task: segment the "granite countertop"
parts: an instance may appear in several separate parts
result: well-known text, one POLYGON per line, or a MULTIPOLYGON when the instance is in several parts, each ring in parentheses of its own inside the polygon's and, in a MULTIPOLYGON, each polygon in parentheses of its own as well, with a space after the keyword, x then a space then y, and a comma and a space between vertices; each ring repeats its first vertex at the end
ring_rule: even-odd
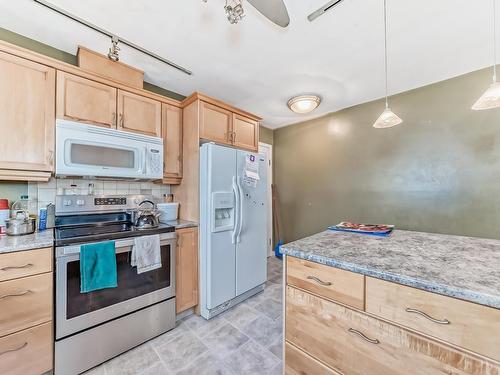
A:
POLYGON ((327 230, 309 237, 286 244, 281 247, 281 252, 288 255, 347 270, 369 276, 493 307, 500 308, 500 241, 487 239, 396 230, 388 237, 380 237, 327 230))
POLYGON ((184 220, 178 219, 179 220, 167 221, 166 224, 168 225, 175 226, 176 230, 179 229, 195 227, 198 227, 198 223, 191 221, 184 220))
POLYGON ((0 236, 0 254, 34 249, 48 247, 53 247, 53 230, 49 229, 41 232, 36 232, 32 234, 20 236, 10 236, 4 235, 0 236))

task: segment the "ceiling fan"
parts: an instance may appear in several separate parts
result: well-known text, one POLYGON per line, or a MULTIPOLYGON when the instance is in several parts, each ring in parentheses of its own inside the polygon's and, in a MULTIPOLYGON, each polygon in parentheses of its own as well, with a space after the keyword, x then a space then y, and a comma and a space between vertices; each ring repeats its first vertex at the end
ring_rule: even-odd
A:
MULTIPOLYGON (((288 26, 290 22, 290 19, 284 0, 246 0, 263 15, 275 24, 284 28, 288 26)), ((243 6, 243 0, 226 0, 226 3, 224 7, 228 21, 232 24, 236 24, 246 15, 243 6)), ((344 0, 329 0, 326 4, 307 16, 307 19, 311 22, 320 16, 324 14, 342 2, 344 0)), ((207 2, 207 0, 202 1, 207 2)))
MULTIPOLYGON (((284 28, 288 26, 290 22, 290 18, 285 4, 283 0, 247 0, 250 4, 260 12, 264 16, 277 25, 284 28)), ((245 15, 243 4, 243 0, 227 0, 224 8, 229 22, 232 24, 238 23, 245 15)), ((207 0, 202 1, 207 2, 207 0)))

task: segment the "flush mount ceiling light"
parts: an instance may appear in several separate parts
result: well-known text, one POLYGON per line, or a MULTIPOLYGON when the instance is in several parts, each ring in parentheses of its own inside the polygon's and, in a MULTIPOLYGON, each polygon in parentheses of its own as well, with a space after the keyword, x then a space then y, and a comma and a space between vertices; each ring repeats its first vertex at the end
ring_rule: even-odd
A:
POLYGON ((402 123, 404 121, 399 117, 389 108, 388 103, 388 62, 387 55, 387 7, 386 0, 384 0, 384 53, 385 61, 384 59, 385 73, 385 108, 381 115, 378 118, 373 125, 374 128, 388 128, 402 123))
POLYGON ((301 114, 309 113, 318 107, 321 102, 321 98, 317 95, 313 95, 309 94, 310 95, 301 95, 293 97, 289 100, 287 104, 290 110, 296 113, 301 114))
POLYGON ((483 94, 474 104, 471 108, 474 110, 482 110, 495 108, 500 106, 500 84, 497 80, 496 73, 496 13, 496 0, 492 0, 493 4, 493 83, 489 87, 483 94))

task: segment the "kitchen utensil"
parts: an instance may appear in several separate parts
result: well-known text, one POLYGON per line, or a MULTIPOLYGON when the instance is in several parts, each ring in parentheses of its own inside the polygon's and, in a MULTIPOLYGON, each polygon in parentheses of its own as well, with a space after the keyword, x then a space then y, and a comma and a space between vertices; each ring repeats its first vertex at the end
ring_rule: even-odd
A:
POLYGON ((161 214, 159 218, 159 221, 163 223, 170 221, 177 220, 178 216, 178 212, 179 204, 178 202, 174 202, 172 203, 161 203, 157 204, 157 208, 158 210, 161 214))
POLYGON ((10 218, 5 220, 6 224, 6 234, 12 236, 18 236, 30 234, 34 233, 36 228, 36 219, 29 216, 29 213, 26 211, 17 211, 14 218, 10 218))
POLYGON ((156 208, 155 203, 149 200, 144 200, 139 204, 139 208, 135 212, 135 216, 136 216, 133 220, 134 226, 138 229, 145 229, 154 228, 159 226, 159 218, 161 214, 156 208), (145 204, 149 204, 153 207, 145 208, 141 207, 145 204))

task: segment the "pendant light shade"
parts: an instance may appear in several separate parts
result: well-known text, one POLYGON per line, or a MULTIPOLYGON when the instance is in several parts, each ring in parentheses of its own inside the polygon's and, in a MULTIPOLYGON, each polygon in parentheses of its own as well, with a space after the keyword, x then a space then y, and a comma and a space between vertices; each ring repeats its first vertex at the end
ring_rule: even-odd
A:
POLYGON ((391 109, 387 107, 378 118, 374 124, 373 125, 374 128, 386 128, 394 126, 402 123, 403 121, 400 117, 395 114, 391 109))
POLYGON ((500 82, 496 82, 490 85, 490 86, 476 102, 472 107, 473 110, 482 110, 495 108, 500 106, 500 82))
POLYGON ((385 109, 372 126, 375 128, 388 128, 402 123, 404 121, 398 116, 389 108, 388 103, 388 70, 387 47, 387 7, 386 0, 384 0, 384 53, 385 61, 384 59, 385 73, 385 109))
POLYGON ((475 102, 471 108, 473 110, 483 110, 495 108, 500 107, 500 84, 497 80, 496 75, 496 0, 492 0, 493 4, 493 65, 493 82, 480 98, 475 102))

